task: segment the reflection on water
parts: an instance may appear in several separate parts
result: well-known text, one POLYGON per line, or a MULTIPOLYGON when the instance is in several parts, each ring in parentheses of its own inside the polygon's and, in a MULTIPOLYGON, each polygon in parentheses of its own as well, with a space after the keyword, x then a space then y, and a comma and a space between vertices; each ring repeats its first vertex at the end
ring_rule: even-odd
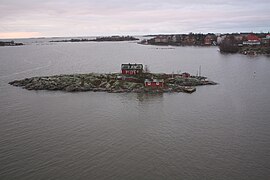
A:
POLYGON ((161 102, 163 99, 163 93, 138 93, 137 96, 138 101, 142 102, 147 101, 149 101, 155 103, 161 102))

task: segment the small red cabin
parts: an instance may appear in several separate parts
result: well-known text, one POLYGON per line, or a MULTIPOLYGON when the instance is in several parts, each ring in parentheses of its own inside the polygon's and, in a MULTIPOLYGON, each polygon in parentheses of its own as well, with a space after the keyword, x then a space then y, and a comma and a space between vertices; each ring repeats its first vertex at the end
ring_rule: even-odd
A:
POLYGON ((162 79, 163 80, 159 79, 146 79, 144 83, 145 85, 145 87, 159 88, 163 88, 164 86, 164 80, 162 79))
POLYGON ((141 74, 143 70, 143 65, 141 64, 132 64, 128 63, 130 64, 122 64, 121 67, 122 74, 130 75, 134 75, 141 74))

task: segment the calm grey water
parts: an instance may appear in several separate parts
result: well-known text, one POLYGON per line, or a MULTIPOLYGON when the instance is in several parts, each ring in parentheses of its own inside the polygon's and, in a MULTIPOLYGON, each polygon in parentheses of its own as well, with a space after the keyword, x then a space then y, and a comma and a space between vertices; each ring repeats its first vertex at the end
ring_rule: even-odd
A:
POLYGON ((197 47, 177 47, 169 49, 165 47, 144 46, 129 42, 111 43, 49 43, 42 39, 37 43, 32 43, 19 47, 0 47, 0 179, 137 179, 270 179, 270 58, 265 56, 221 55, 216 47, 207 48, 197 47), (196 92, 192 94, 175 93, 167 94, 137 94, 133 93, 113 94, 98 92, 87 92, 73 93, 42 91, 29 91, 8 85, 8 81, 34 76, 73 73, 102 72, 120 72, 120 63, 133 62, 147 64, 152 72, 172 72, 185 71, 195 74, 201 65, 202 74, 219 83, 219 85, 198 87, 196 92))

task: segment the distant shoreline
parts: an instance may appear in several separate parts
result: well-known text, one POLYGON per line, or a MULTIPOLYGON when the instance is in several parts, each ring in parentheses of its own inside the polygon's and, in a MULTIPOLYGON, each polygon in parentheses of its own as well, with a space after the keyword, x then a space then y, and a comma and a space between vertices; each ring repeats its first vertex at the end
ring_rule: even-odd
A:
POLYGON ((196 46, 200 47, 211 46, 219 46, 220 52, 225 53, 240 53, 246 55, 270 55, 270 34, 266 33, 245 33, 223 34, 215 34, 211 33, 205 34, 195 34, 191 33, 189 34, 184 34, 162 35, 157 35, 153 37, 150 35, 144 37, 151 37, 153 38, 142 40, 139 44, 147 45, 168 46, 196 46))
POLYGON ((130 36, 109 36, 107 37, 97 37, 94 39, 88 39, 82 38, 83 39, 76 38, 76 39, 60 40, 54 40, 49 42, 97 42, 114 41, 135 41, 140 39, 130 36))

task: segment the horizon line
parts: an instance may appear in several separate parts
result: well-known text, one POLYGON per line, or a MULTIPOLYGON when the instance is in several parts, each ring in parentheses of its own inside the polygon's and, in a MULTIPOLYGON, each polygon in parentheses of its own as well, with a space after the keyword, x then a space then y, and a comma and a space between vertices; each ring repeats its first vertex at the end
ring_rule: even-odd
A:
POLYGON ((0 40, 4 40, 21 39, 41 39, 56 38, 60 38, 81 37, 102 37, 119 36, 150 36, 167 35, 177 35, 194 34, 231 34, 253 34, 258 34, 262 33, 265 34, 269 34, 270 32, 270 31, 264 32, 263 31, 257 32, 249 31, 251 32, 245 31, 241 32, 241 31, 239 32, 222 32, 224 33, 218 32, 209 32, 205 33, 201 32, 197 32, 181 33, 158 33, 140 34, 125 34, 127 33, 120 34, 96 35, 83 35, 65 36, 44 36, 20 37, 10 37, 4 38, 0 37, 0 40))

